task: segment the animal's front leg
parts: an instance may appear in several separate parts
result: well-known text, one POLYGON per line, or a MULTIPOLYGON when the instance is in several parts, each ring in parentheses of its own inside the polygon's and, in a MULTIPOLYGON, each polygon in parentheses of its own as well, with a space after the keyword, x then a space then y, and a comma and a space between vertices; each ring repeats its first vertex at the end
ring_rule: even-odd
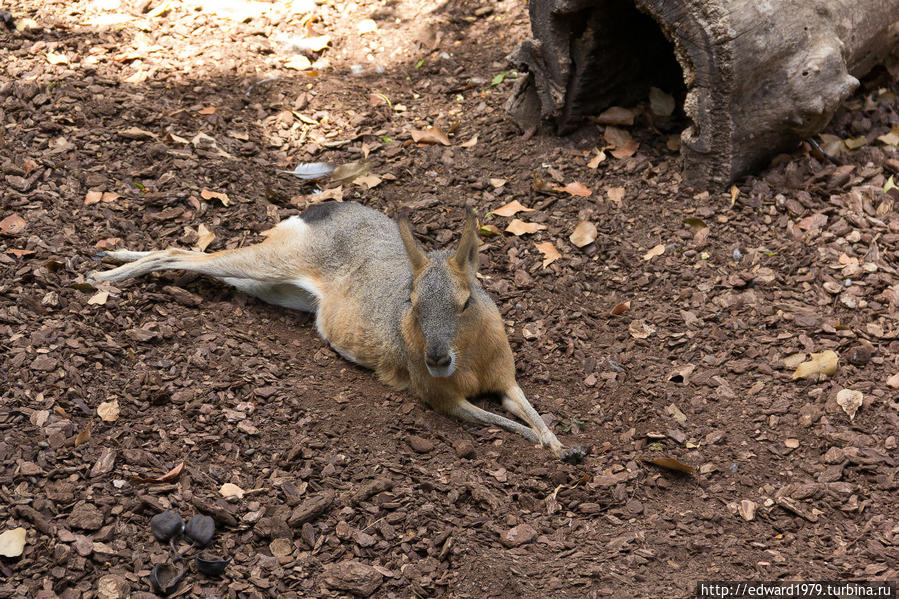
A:
POLYGON ((530 403, 518 385, 514 385, 502 393, 502 401, 504 408, 525 422, 527 422, 536 434, 540 443, 558 457, 568 462, 577 463, 583 458, 583 450, 577 447, 566 450, 530 403))

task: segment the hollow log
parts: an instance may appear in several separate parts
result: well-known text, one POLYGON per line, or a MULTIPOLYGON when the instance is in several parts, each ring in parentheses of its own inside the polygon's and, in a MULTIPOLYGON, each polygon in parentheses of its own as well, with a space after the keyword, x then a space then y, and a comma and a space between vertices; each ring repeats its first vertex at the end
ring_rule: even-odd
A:
POLYGON ((523 41, 509 58, 519 69, 528 73, 517 82, 506 109, 525 130, 534 126, 542 119, 550 119, 559 135, 573 131, 588 115, 595 115, 612 105, 629 105, 646 98, 651 85, 682 97, 684 112, 692 123, 681 133, 684 181, 695 187, 719 187, 765 164, 773 154, 794 149, 798 142, 819 132, 829 121, 840 103, 860 85, 858 79, 886 57, 899 38, 899 0, 528 0, 533 38, 523 41))

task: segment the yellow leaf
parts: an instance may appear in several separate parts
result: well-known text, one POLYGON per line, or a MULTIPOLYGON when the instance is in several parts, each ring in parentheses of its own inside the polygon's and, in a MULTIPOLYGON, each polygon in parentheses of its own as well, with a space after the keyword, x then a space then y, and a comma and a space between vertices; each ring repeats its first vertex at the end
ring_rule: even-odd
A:
POLYGON ((46 56, 48 63, 55 65, 64 64, 69 64, 69 60, 66 55, 59 53, 51 52, 47 52, 46 56))
POLYGON ((735 202, 739 194, 739 190, 736 185, 732 185, 730 192, 731 199, 730 202, 730 208, 734 208, 735 202))
POLYGON ((490 211, 494 214, 505 217, 509 217, 513 216, 519 212, 530 212, 535 210, 525 207, 518 200, 514 200, 495 210, 490 211))
POLYGON ((588 221, 580 221, 576 226, 574 231, 569 238, 572 244, 579 248, 586 246, 595 241, 597 234, 597 229, 595 225, 588 221))
POLYGON ((658 244, 648 251, 643 257, 643 261, 648 261, 654 258, 662 255, 665 251, 665 244, 658 244))
POLYGON ((513 234, 517 236, 520 236, 524 234, 531 234, 541 230, 546 229, 546 226, 538 223, 527 223, 517 219, 513 219, 511 223, 507 227, 505 231, 513 234))
POLYGON ((111 401, 101 403, 97 408, 97 413, 103 421, 112 422, 116 421, 119 417, 120 412, 118 403, 115 398, 111 401))
POLYGON ((666 469, 689 474, 692 474, 696 471, 694 467, 683 463, 673 458, 661 457, 659 458, 650 459, 642 458, 638 458, 643 462, 652 464, 666 469))
POLYGON ((22 526, 14 529, 8 530, 0 534, 0 555, 10 558, 22 555, 26 543, 27 531, 22 526))
POLYGON ((838 355, 832 350, 825 350, 824 352, 816 353, 812 353, 809 360, 798 365, 792 376, 793 379, 806 378, 814 374, 820 373, 826 376, 831 376, 836 372, 838 363, 838 355))
POLYGON ((198 238, 196 246, 195 246, 198 251, 203 252, 215 238, 215 234, 207 228, 203 223, 198 226, 198 238))
POLYGON ((844 140, 844 144, 851 150, 854 150, 867 144, 868 143, 866 137, 862 135, 854 138, 849 138, 844 140))
POLYGON ((479 232, 481 236, 488 237, 492 237, 500 234, 499 229, 495 225, 489 224, 481 224, 479 227, 479 232))
POLYGON ((289 69, 301 71, 307 70, 312 67, 311 61, 303 54, 296 54, 284 62, 284 67, 289 69))
POLYGON ((229 198, 226 193, 212 191, 205 188, 201 190, 201 197, 206 200, 214 199, 218 199, 225 207, 229 206, 230 202, 229 198))
POLYGON ((551 242, 535 243, 535 247, 545 256, 542 265, 544 269, 553 262, 562 257, 561 255, 551 242))
POLYGON ((895 146, 899 145, 899 125, 893 127, 891 131, 883 135, 877 137, 878 140, 887 145, 891 146, 895 146))

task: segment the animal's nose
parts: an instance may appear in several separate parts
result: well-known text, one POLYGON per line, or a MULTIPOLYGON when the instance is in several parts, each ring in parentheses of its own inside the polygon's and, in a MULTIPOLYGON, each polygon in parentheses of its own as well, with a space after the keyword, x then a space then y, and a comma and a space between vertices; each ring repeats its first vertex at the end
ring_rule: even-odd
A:
POLYGON ((428 352, 426 355, 426 364, 433 368, 442 368, 450 365, 451 361, 451 356, 447 353, 434 353, 428 352))

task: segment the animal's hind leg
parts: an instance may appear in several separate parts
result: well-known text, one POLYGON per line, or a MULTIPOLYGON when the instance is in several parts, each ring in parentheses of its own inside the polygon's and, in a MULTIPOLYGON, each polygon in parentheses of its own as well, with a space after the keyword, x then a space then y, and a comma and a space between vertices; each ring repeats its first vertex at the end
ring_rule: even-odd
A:
POLYGON ((278 246, 264 243, 233 250, 225 250, 209 254, 172 248, 148 253, 122 251, 109 253, 113 258, 132 259, 138 254, 141 256, 132 262, 108 271, 91 273, 90 278, 99 281, 120 281, 160 270, 174 269, 191 271, 223 279, 227 278, 248 279, 275 283, 293 279, 297 273, 291 272, 290 264, 285 264, 284 256, 278 250, 278 246))

